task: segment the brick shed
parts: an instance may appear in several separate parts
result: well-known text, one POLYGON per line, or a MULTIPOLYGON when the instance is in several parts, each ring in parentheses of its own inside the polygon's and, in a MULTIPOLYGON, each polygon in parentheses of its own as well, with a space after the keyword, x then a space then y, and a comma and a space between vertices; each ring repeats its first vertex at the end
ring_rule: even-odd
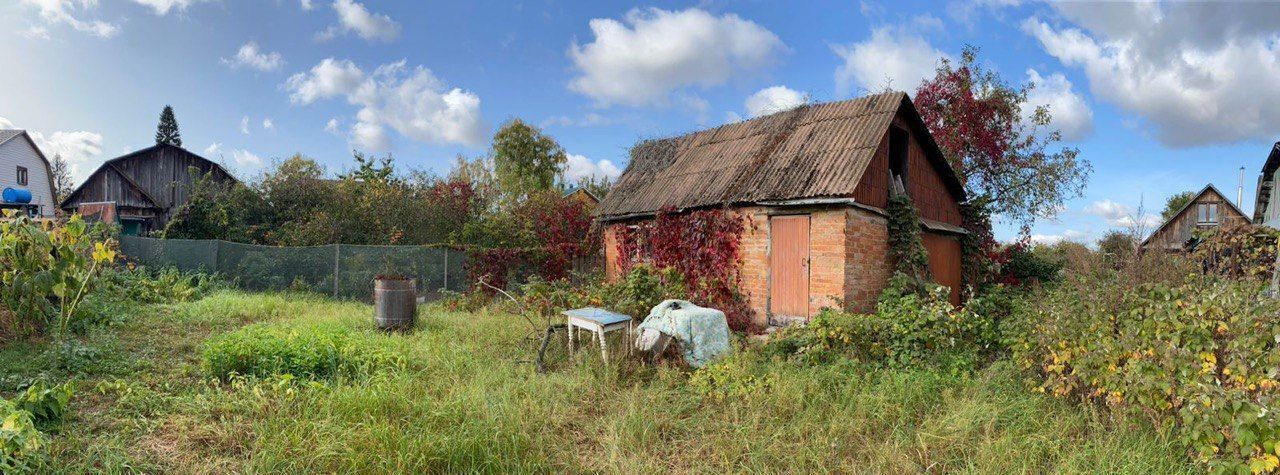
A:
POLYGON ((634 147, 629 165, 595 212, 604 229, 607 277, 616 278, 619 272, 617 230, 651 218, 667 206, 679 212, 727 205, 749 224, 742 238, 741 275, 757 324, 778 324, 815 315, 822 307, 845 305, 869 311, 890 276, 885 208, 894 180, 901 180, 920 211, 931 272, 937 282, 952 288, 952 300, 958 304, 961 287, 961 203, 965 198, 964 190, 905 93, 891 92, 849 100, 808 106, 676 137, 644 142, 634 147))

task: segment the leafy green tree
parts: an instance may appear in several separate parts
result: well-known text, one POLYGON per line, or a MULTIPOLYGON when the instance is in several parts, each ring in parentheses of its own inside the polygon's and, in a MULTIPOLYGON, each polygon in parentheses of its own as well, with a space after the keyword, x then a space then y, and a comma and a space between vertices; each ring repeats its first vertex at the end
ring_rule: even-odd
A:
POLYGON ((1113 266, 1118 267, 1125 262, 1135 254, 1137 249, 1137 241, 1131 233, 1119 230, 1110 230, 1098 242, 1098 248, 1104 259, 1112 264, 1113 266))
POLYGON ((170 105, 166 105, 162 111, 159 122, 155 139, 157 144, 168 144, 180 147, 182 146, 182 140, 180 134, 178 124, 173 109, 170 105))
POLYGON ((372 156, 367 156, 363 153, 359 151, 353 151, 353 157, 357 164, 357 168, 354 170, 345 174, 339 175, 339 178, 345 180, 349 179, 359 181, 385 183, 395 178, 394 159, 389 155, 380 159, 372 156))
POLYGON ((518 119, 513 119, 502 126, 493 137, 491 153, 494 167, 494 174, 499 189, 506 199, 519 201, 538 191, 553 190, 561 173, 561 166, 568 160, 565 151, 553 138, 544 134, 538 129, 518 119))
POLYGON ((1179 211, 1189 203, 1195 197, 1195 193, 1191 191, 1186 191, 1172 195, 1169 197, 1164 209, 1162 212, 1162 219, 1166 221, 1170 219, 1179 211))

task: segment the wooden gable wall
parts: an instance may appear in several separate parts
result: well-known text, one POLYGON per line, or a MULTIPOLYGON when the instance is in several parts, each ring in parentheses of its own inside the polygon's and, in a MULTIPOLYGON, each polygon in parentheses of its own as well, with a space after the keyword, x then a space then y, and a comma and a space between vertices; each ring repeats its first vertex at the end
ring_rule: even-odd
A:
MULTIPOLYGON (((956 197, 949 191, 937 169, 929 159, 925 150, 920 143, 917 131, 901 116, 904 112, 900 111, 892 124, 908 133, 907 191, 919 210, 921 217, 957 226, 962 226, 962 217, 959 203, 956 197)), ((888 203, 890 178, 889 163, 890 134, 887 129, 853 196, 858 202, 883 209, 888 203)))
POLYGON ((1185 243, 1192 239, 1197 229, 1216 227, 1225 224, 1232 223, 1237 224, 1249 222, 1247 217, 1239 213, 1235 207, 1228 203, 1228 199, 1220 194, 1213 188, 1208 188, 1197 197, 1177 215, 1172 218, 1164 225, 1153 233, 1145 246, 1153 249, 1170 250, 1183 250, 1185 243), (1218 204, 1218 225, 1206 226, 1198 223, 1199 219, 1198 212, 1199 204, 1218 204))

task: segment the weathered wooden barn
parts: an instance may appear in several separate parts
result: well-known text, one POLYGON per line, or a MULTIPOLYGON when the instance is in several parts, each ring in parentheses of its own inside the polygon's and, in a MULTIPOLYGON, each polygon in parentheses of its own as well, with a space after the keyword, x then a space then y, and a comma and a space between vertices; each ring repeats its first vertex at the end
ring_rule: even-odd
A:
POLYGON ((1280 141, 1273 145, 1261 171, 1258 182, 1254 215, 1253 220, 1254 224, 1269 226, 1273 228, 1280 228, 1280 192, 1276 191, 1277 180, 1280 176, 1280 141))
POLYGON ((641 151, 633 151, 630 164, 597 209, 596 216, 604 226, 607 275, 615 278, 619 271, 617 231, 668 207, 681 211, 728 205, 751 224, 742 237, 741 276, 758 324, 776 324, 810 317, 823 307, 845 304, 870 310, 892 274, 885 209, 893 182, 900 179, 921 213, 930 269, 936 281, 951 288, 953 301, 958 303, 961 287, 961 204, 966 198, 963 188, 906 93, 892 92, 845 101, 808 106, 646 144, 641 151))
POLYGON ((74 213, 82 208, 100 210, 105 206, 113 209, 124 235, 142 235, 162 230, 171 217, 187 202, 191 189, 199 178, 207 174, 216 182, 236 182, 237 180, 220 165, 182 148, 167 144, 159 144, 105 162, 62 202, 61 208, 74 213))
POLYGON ((1200 191, 1186 205, 1154 231, 1140 246, 1145 250, 1156 250, 1179 252, 1190 250, 1196 241, 1196 232, 1216 228, 1229 223, 1246 224, 1251 220, 1234 204, 1229 201, 1217 188, 1210 184, 1200 191))

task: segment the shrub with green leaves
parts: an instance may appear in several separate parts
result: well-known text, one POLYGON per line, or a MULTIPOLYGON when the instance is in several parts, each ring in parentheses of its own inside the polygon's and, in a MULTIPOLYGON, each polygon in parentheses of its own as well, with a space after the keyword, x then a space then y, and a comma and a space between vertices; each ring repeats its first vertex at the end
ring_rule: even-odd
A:
POLYGON ((22 473, 36 470, 43 458, 47 437, 37 429, 32 415, 11 402, 0 397, 0 473, 22 473))
POLYGON ((971 367, 996 351, 998 339, 994 319, 951 305, 948 300, 949 290, 942 286, 931 286, 924 295, 915 292, 916 280, 898 273, 881 297, 875 313, 863 314, 825 309, 805 326, 789 328, 770 342, 767 353, 795 355, 811 362, 829 362, 842 358, 871 363, 883 363, 897 367, 907 367, 925 364, 950 364, 971 367))
POLYGON ((1273 473, 1280 467, 1280 346, 1280 301, 1259 297, 1266 285, 1245 281, 1193 278, 1179 284, 1152 283, 1136 285, 1119 273, 1098 277, 1072 279, 1043 296, 1036 305, 1021 306, 1006 327, 1007 342, 1017 363, 1038 375, 1034 389, 1055 396, 1095 403, 1144 416, 1170 429, 1198 461, 1215 473, 1273 473))
POLYGON ((235 375, 262 377, 287 374, 302 378, 322 378, 340 376, 354 377, 365 376, 381 370, 403 368, 408 364, 403 356, 370 341, 374 336, 359 333, 340 326, 320 325, 302 327, 267 324, 253 324, 213 338, 207 342, 203 351, 203 362, 205 369, 210 375, 226 380, 235 375))
POLYGON ((13 402, 18 409, 28 412, 36 423, 42 425, 60 422, 68 409, 73 390, 71 383, 67 382, 60 385, 51 385, 42 380, 36 382, 28 387, 14 398, 13 402))

